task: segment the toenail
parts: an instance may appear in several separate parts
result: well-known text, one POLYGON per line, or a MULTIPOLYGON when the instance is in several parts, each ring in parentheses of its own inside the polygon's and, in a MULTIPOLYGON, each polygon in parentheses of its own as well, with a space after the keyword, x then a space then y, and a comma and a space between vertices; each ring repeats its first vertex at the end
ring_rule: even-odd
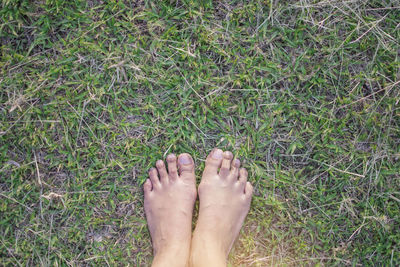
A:
POLYGON ((232 159, 233 156, 232 152, 228 151, 225 151, 223 154, 225 159, 232 159))
POLYGON ((162 167, 164 164, 162 160, 158 160, 156 163, 157 168, 158 167, 162 167))
POLYGON ((217 159, 222 159, 223 155, 223 154, 222 150, 218 149, 216 150, 215 150, 212 156, 212 158, 217 159))
POLYGON ((175 159, 175 155, 174 154, 170 154, 167 156, 167 160, 170 161, 174 161, 175 159))
POLYGON ((191 164, 191 161, 188 155, 184 154, 180 156, 178 160, 179 162, 180 163, 185 165, 190 164, 191 164))
POLYGON ((240 164, 240 160, 238 159, 236 159, 234 163, 235 166, 239 166, 240 164))

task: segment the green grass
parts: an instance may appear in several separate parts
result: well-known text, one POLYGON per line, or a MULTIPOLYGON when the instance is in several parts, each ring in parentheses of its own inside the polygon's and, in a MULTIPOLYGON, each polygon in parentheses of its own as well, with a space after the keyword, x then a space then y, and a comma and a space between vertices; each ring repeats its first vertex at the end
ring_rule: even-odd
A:
POLYGON ((144 216, 142 185, 148 169, 169 152, 192 154, 197 164, 196 174, 199 180, 206 156, 214 146, 233 151, 244 163, 256 188, 251 210, 229 260, 231 266, 366 265, 400 265, 400 44, 400 7, 393 1, 214 1, 121 1, 1 0, 0 17, 0 265, 103 266, 147 266, 152 260, 151 243, 144 216))

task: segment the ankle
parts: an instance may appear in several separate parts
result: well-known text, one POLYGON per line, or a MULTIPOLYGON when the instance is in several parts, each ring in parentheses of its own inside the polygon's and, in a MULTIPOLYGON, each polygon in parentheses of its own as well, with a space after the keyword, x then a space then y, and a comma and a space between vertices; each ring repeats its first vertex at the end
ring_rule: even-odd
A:
POLYGON ((153 267, 164 266, 184 267, 188 266, 189 257, 190 253, 190 247, 178 246, 169 246, 171 247, 166 247, 157 251, 154 252, 154 257, 152 265, 153 267))
POLYGON ((210 266, 221 267, 226 266, 227 257, 222 244, 214 237, 195 233, 192 240, 192 244, 189 262, 191 266, 195 267, 210 266))

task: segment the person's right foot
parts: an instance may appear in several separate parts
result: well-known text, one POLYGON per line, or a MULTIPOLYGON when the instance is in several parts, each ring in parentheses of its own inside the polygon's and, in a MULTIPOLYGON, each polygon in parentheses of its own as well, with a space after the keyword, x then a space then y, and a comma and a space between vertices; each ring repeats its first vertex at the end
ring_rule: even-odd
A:
POLYGON ((192 240, 191 257, 190 262, 192 266, 225 266, 227 257, 234 242, 239 233, 245 218, 249 210, 253 188, 251 184, 247 181, 247 172, 244 168, 239 169, 240 165, 240 161, 236 159, 232 161, 233 156, 231 152, 224 152, 219 149, 214 149, 206 159, 206 163, 201 182, 199 186, 198 191, 200 201, 199 216, 192 240))

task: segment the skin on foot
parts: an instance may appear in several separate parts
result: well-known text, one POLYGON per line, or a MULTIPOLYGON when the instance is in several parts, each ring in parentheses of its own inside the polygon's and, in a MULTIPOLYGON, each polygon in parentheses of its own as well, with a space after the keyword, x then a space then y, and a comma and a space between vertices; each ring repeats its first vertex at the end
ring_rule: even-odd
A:
POLYGON ((171 154, 167 156, 167 168, 162 160, 156 161, 156 168, 149 169, 149 177, 143 185, 144 191, 144 207, 147 221, 152 240, 154 255, 153 266, 186 266, 188 262, 190 250, 192 217, 194 205, 196 198, 196 189, 194 169, 194 162, 192 158, 188 153, 179 155, 178 160, 175 155, 171 154))
POLYGON ((238 235, 249 210, 253 189, 252 185, 247 180, 247 171, 240 167, 240 161, 237 159, 233 160, 233 154, 228 151, 224 152, 219 149, 214 149, 206 159, 206 163, 201 182, 198 189, 200 204, 198 221, 193 236, 190 262, 192 266, 226 266, 226 260, 234 242, 238 235))

